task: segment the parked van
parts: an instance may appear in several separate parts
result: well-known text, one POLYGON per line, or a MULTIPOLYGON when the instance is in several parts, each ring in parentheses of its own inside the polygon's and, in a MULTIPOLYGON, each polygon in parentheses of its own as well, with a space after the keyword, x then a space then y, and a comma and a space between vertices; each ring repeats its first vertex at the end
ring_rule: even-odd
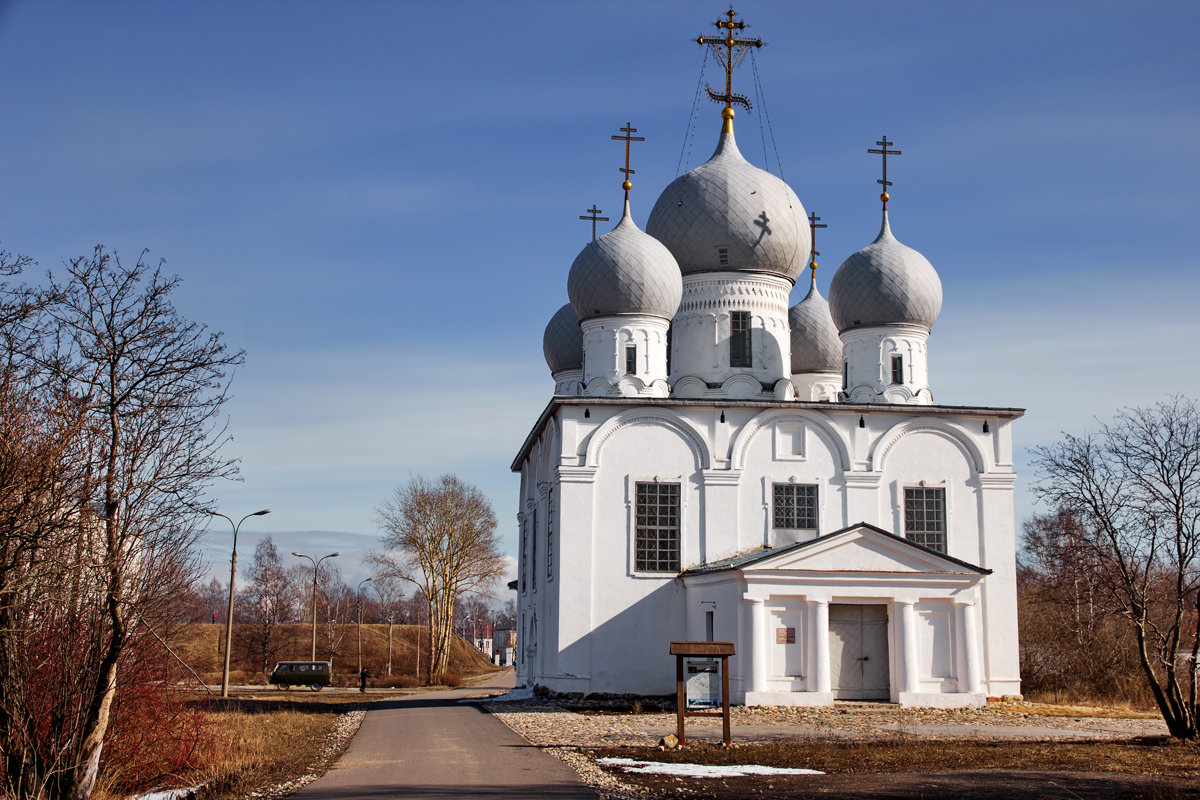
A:
POLYGON ((281 661, 276 664, 268 681, 277 688, 288 689, 292 686, 308 686, 315 692, 330 684, 332 675, 331 662, 327 661, 281 661))

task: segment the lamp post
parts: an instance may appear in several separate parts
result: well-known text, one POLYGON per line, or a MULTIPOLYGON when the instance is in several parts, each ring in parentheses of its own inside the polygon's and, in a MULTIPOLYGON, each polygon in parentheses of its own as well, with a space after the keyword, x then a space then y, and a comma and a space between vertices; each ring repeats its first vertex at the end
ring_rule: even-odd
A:
POLYGON ((319 559, 314 560, 310 555, 292 551, 292 555, 298 557, 306 558, 312 562, 314 567, 314 575, 311 606, 312 612, 312 647, 310 661, 316 661, 317 619, 316 609, 317 603, 318 573, 320 563, 329 558, 340 556, 340 552, 335 552, 324 556, 319 559))
POLYGON ((356 626, 358 661, 358 672, 361 676, 362 669, 361 622, 361 590, 363 585, 373 579, 369 577, 359 582, 356 592, 356 613, 357 619, 356 626))
POLYGON ((236 574, 237 542, 237 537, 241 524, 251 516, 261 516, 271 513, 271 509, 264 509, 247 515, 235 524, 231 518, 223 514, 206 508, 207 514, 224 518, 229 521, 233 529, 233 542, 231 554, 231 565, 228 608, 225 635, 225 650, 222 677, 221 697, 228 697, 232 629, 233 619, 234 587, 236 574))

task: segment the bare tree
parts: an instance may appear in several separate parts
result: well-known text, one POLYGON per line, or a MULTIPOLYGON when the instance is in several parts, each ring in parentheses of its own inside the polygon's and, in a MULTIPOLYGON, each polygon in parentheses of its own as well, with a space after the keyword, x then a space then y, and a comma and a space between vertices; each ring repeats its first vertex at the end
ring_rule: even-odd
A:
POLYGON ((43 386, 53 386, 62 406, 78 407, 81 421, 70 455, 85 471, 62 508, 74 511, 70 533, 41 541, 53 557, 26 560, 23 570, 38 587, 20 596, 18 610, 25 635, 16 663, 0 664, 0 693, 22 681, 30 681, 23 692, 39 692, 40 722, 28 707, 20 720, 0 719, 21 734, 3 731, 9 790, 23 797, 88 799, 92 792, 121 679, 120 671, 134 650, 140 631, 172 611, 173 603, 197 574, 195 547, 203 491, 214 480, 234 474, 236 465, 218 452, 226 438, 219 413, 226 396, 228 373, 243 357, 227 349, 220 336, 180 317, 169 299, 179 280, 150 269, 141 257, 132 267, 121 263, 115 254, 98 247, 91 256, 70 260, 61 279, 52 274, 40 299, 40 322, 28 352, 43 386), (20 759, 19 779, 10 765, 20 759))
POLYGON ((334 564, 328 564, 322 570, 321 578, 318 588, 318 605, 324 613, 323 629, 325 642, 326 659, 332 663, 338 655, 346 634, 346 623, 352 614, 355 598, 354 592, 346 583, 339 568, 334 564))
POLYGON ((1062 528, 1060 549, 1077 554, 1073 558, 1089 584, 1089 602, 1126 620, 1135 634, 1138 662, 1172 736, 1188 739, 1200 738, 1197 720, 1197 659, 1200 643, 1200 412, 1194 400, 1176 397, 1149 407, 1119 411, 1112 423, 1079 437, 1069 435, 1053 446, 1034 449, 1034 465, 1042 475, 1034 490, 1054 508, 1070 515, 1077 524, 1062 528))
POLYGON ((489 502, 479 490, 460 481, 455 475, 444 475, 435 483, 423 477, 413 477, 406 486, 400 487, 377 508, 377 520, 384 532, 382 538, 383 550, 370 556, 380 572, 414 583, 426 599, 431 647, 427 675, 430 682, 446 670, 456 601, 469 591, 486 592, 493 581, 504 573, 505 565, 500 554, 495 515, 489 502))
POLYGON ((36 351, 40 343, 40 324, 47 298, 26 287, 12 287, 6 281, 32 262, 0 251, 0 415, 0 740, 7 796, 31 797, 41 793, 57 762, 41 734, 37 711, 51 698, 61 700, 63 695, 45 683, 48 673, 56 678, 66 660, 55 658, 78 642, 78 636, 45 637, 47 631, 59 632, 58 617, 71 605, 84 577, 72 575, 71 563, 77 563, 87 535, 86 520, 90 518, 86 495, 87 449, 83 444, 87 423, 85 404, 60 381, 50 379, 41 368, 36 351))
POLYGON ((392 576, 377 573, 373 578, 372 585, 378 599, 381 616, 387 627, 386 675, 392 676, 393 640, 393 627, 399 620, 399 616, 404 595, 402 581, 392 576))
POLYGON ((272 538, 268 536, 258 542, 244 576, 249 583, 239 594, 240 616, 251 625, 250 644, 259 657, 261 671, 266 675, 276 659, 282 646, 280 626, 295 619, 300 595, 283 564, 272 538))

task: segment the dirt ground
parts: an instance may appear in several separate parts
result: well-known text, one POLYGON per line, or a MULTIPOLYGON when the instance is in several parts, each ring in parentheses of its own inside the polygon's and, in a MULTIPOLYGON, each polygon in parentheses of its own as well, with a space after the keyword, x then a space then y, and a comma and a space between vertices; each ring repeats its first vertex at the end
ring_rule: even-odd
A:
POLYGON ((739 800, 756 797, 778 798, 782 800, 806 800, 834 798, 841 800, 956 800, 963 798, 978 800, 1179 800, 1200 798, 1200 783, 1198 779, 1102 772, 995 770, 958 770, 942 772, 842 774, 812 776, 749 777, 725 779, 686 779, 649 775, 623 775, 620 779, 654 798, 711 798, 715 800, 739 800))

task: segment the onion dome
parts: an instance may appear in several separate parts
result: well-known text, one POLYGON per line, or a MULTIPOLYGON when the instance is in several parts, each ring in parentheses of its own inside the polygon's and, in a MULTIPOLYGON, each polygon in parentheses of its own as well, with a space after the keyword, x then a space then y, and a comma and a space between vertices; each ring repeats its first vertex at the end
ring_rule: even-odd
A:
POLYGON ((791 373, 839 373, 842 368, 842 344, 830 313, 829 305, 817 289, 814 268, 808 294, 798 303, 790 308, 788 317, 791 339, 791 373))
POLYGON ((627 199, 623 216, 614 229, 588 244, 573 261, 568 278, 568 293, 570 303, 579 321, 600 316, 642 314, 671 320, 678 309, 683 294, 680 270, 670 251, 657 240, 640 230, 632 220, 627 199))
POLYGON ((829 304, 832 318, 840 333, 858 327, 908 324, 931 330, 941 310, 942 287, 935 269, 922 254, 896 240, 891 232, 887 214, 884 209, 881 230, 874 242, 849 256, 842 264, 831 282, 829 304))
POLYGON ((543 349, 545 358, 552 375, 569 370, 583 370, 583 342, 582 331, 574 311, 569 303, 563 305, 554 315, 546 326, 543 339, 543 349))
POLYGON ((652 210, 647 223, 647 232, 666 245, 674 256, 683 275, 708 271, 741 271, 778 274, 794 282, 804 268, 811 244, 805 209, 793 191, 783 180, 745 161, 736 145, 731 124, 726 125, 711 160, 677 178, 663 191, 652 210))

